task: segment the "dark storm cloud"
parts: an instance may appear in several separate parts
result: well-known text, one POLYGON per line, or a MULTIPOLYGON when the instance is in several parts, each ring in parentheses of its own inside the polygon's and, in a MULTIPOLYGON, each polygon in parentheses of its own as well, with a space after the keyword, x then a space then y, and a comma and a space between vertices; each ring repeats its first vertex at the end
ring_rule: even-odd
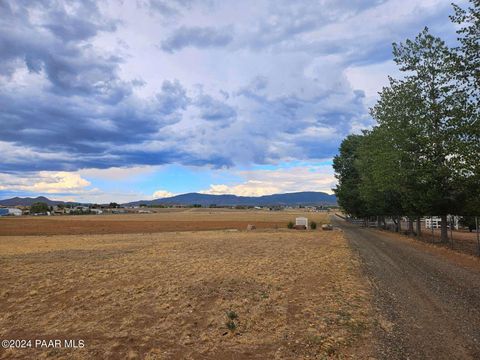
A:
MULTIPOLYGON (((278 162, 294 159, 308 160, 333 157, 343 136, 370 125, 364 92, 353 90, 343 71, 352 64, 373 64, 390 59, 391 41, 407 37, 427 23, 443 32, 448 5, 419 16, 401 17, 395 21, 365 21, 364 12, 387 3, 402 5, 399 1, 327 0, 319 1, 266 1, 261 14, 238 14, 238 26, 219 24, 218 17, 195 24, 195 15, 185 24, 144 30, 162 34, 161 48, 169 54, 157 50, 144 53, 157 59, 146 73, 151 74, 158 69, 166 78, 125 80, 121 75, 145 65, 113 49, 117 33, 125 24, 104 14, 96 1, 28 1, 0 0, 0 171, 76 170, 80 168, 106 168, 116 166, 175 164, 222 167, 243 164, 278 162), (230 51, 205 52, 199 59, 185 59, 180 51, 188 46, 200 49, 223 48, 230 51), (199 93, 183 86, 202 81, 202 75, 206 84, 199 93), (135 88, 145 85, 153 88, 152 83, 158 88, 141 97, 135 88), (179 57, 182 70, 175 74, 175 56, 179 57), (162 67, 164 58, 173 59, 166 71, 162 67)), ((167 1, 138 1, 163 18, 184 19, 198 2, 189 0, 167 1)), ((131 33, 137 30, 137 14, 133 14, 131 33)), ((122 41, 132 41, 128 35, 122 41)))
POLYGON ((121 58, 113 55, 99 55, 91 45, 83 41, 95 36, 99 31, 111 31, 115 30, 114 22, 103 20, 94 2, 85 1, 70 2, 68 11, 57 1, 27 2, 2 1, 2 8, 3 12, 0 21, 0 63, 4 75, 10 75, 20 67, 26 66, 30 72, 38 73, 43 70, 50 81, 50 91, 65 96, 77 95, 86 96, 98 95, 111 102, 119 101, 130 92, 129 85, 119 79, 117 73, 121 58))
MULTIPOLYGON (((127 82, 120 79, 117 72, 123 59, 117 55, 100 53, 87 40, 102 31, 115 31, 114 21, 104 20, 95 3, 86 1, 70 2, 66 6, 63 2, 47 1, 42 3, 3 1, 1 5, 3 12, 0 21, 0 64, 3 71, 5 85, 0 90, 0 141, 12 145, 3 153, 1 170, 44 170, 75 169, 83 167, 104 167, 129 165, 130 157, 141 163, 153 162, 146 156, 143 162, 140 155, 123 156, 115 153, 116 148, 148 139, 164 127, 182 119, 178 112, 185 108, 189 101, 184 88, 176 81, 165 81, 155 97, 149 101, 141 101, 132 96, 132 88, 141 85, 138 80, 127 82), (16 86, 11 77, 13 73, 22 68, 45 77, 48 81, 41 89, 17 88, 12 92, 8 86, 16 86), (32 152, 38 154, 35 162, 26 161, 32 152), (17 147, 26 149, 23 153, 17 147)), ((156 163, 169 162, 170 156, 162 160, 163 153, 156 153, 156 163)))

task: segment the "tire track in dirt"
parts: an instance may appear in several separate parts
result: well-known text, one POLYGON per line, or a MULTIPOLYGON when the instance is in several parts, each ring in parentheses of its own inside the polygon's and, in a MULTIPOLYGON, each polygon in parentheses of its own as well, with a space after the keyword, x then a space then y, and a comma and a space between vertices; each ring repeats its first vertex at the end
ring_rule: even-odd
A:
POLYGON ((480 359, 480 269, 467 268, 430 252, 412 246, 407 242, 377 231, 361 228, 337 219, 334 223, 343 229, 352 249, 358 253, 363 262, 365 272, 373 284, 374 290, 374 301, 378 314, 377 336, 379 340, 378 347, 378 357, 384 359, 480 359))

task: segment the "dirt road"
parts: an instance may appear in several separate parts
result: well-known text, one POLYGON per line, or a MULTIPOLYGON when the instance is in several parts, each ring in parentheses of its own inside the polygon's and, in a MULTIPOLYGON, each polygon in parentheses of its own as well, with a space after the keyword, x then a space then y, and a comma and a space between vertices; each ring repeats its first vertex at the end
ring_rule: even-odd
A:
POLYGON ((453 258, 445 258, 422 244, 414 244, 397 236, 359 227, 336 218, 333 223, 343 229, 351 247, 360 255, 364 265, 364 270, 372 282, 374 290, 374 300, 378 318, 377 334, 379 359, 480 359, 480 268, 473 266, 468 267, 461 265, 453 258))

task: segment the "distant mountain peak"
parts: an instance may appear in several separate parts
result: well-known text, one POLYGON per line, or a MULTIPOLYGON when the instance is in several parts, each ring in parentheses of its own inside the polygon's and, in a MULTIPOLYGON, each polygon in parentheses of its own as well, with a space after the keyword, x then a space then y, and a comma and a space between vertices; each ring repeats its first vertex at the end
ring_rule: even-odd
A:
POLYGON ((5 206, 29 206, 37 202, 42 202, 46 203, 51 206, 54 205, 62 204, 65 202, 61 201, 51 200, 44 196, 39 196, 37 197, 16 197, 8 199, 0 200, 0 205, 5 206))

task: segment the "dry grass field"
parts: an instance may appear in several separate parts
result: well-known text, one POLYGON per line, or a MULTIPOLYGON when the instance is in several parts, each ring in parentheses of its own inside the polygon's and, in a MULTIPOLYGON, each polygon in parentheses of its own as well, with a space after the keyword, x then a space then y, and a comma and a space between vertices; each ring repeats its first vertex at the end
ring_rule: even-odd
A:
MULTIPOLYGON (((358 260, 348 247, 341 231, 297 231, 278 228, 249 231, 193 231, 129 234, 0 236, 0 309, 0 339, 83 339, 86 347, 79 349, 0 349, 0 358, 137 359, 288 359, 369 358, 371 350, 372 311, 369 285, 361 275, 358 260)), ((232 216, 222 215, 224 222, 244 221, 256 224, 260 221, 284 223, 299 214, 266 213, 264 219, 250 212, 237 213, 232 216)), ((207 221, 209 213, 194 212, 194 222, 207 221)), ((75 218, 66 217, 55 220, 59 228, 75 218)), ((128 216, 115 216, 109 221, 122 223, 128 216)), ((316 214, 318 222, 325 221, 325 215, 316 214)), ((161 215, 155 214, 146 218, 151 222, 161 215)), ((101 221, 85 217, 85 221, 101 221)))
POLYGON ((288 221, 294 221, 296 216, 305 216, 314 221, 320 223, 325 220, 325 214, 317 212, 283 211, 218 209, 156 209, 157 213, 147 214, 86 215, 80 216, 55 216, 49 217, 45 216, 9 217, 0 218, 0 236, 13 235, 59 235, 82 234, 105 234, 146 233, 172 231, 214 230, 231 229, 245 230, 248 224, 255 224, 258 229, 279 228, 286 228, 288 221))

